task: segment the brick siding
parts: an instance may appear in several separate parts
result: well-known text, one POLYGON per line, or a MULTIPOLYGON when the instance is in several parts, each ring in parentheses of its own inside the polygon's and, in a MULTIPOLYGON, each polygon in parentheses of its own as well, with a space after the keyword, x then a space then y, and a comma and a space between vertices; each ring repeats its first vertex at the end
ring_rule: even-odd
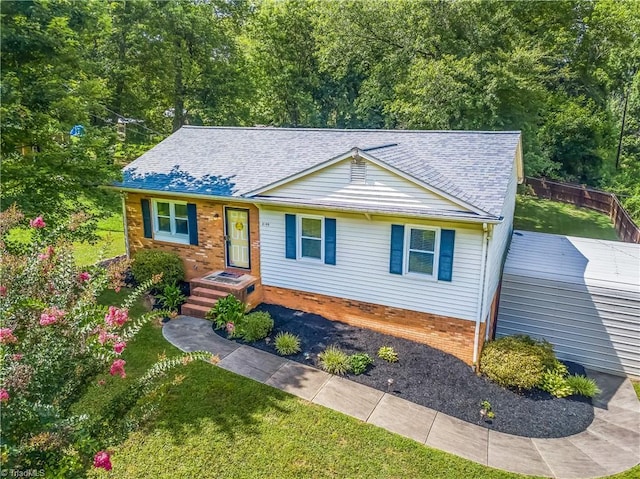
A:
MULTIPOLYGON (((186 280, 202 277, 212 271, 230 269, 226 267, 224 229, 224 206, 249 210, 249 218, 251 270, 237 270, 260 278, 260 256, 259 211, 255 206, 239 203, 169 197, 164 197, 160 194, 152 196, 135 193, 128 193, 126 200, 126 211, 128 226, 128 238, 130 252, 133 258, 136 252, 142 249, 157 249, 177 253, 184 261, 186 280), (156 199, 189 201, 196 204, 198 227, 198 246, 161 241, 150 238, 144 238, 141 202, 142 198, 151 200, 156 199)), ((256 286, 256 293, 261 293, 261 286, 258 282, 256 286)))
MULTIPOLYGON (((472 364, 475 327, 475 321, 465 320, 396 308, 340 298, 270 286, 263 286, 263 296, 264 302, 283 306, 316 314, 354 326, 365 328, 426 344, 451 354, 468 364, 472 364)), ((480 337, 484 339, 484 324, 483 322, 480 337)))

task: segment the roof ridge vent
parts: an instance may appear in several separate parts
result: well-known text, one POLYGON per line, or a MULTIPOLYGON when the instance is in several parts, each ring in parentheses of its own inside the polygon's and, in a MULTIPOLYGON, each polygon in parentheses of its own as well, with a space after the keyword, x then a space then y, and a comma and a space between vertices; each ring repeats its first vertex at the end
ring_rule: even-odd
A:
POLYGON ((376 146, 368 147, 361 150, 367 152, 381 149, 388 148, 398 146, 398 143, 387 143, 389 144, 384 144, 376 146))

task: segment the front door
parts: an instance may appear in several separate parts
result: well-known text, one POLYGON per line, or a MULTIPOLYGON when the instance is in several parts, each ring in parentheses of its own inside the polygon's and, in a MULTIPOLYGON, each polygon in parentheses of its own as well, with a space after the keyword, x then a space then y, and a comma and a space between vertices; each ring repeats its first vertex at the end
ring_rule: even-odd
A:
POLYGON ((227 266, 230 267, 249 269, 250 265, 249 230, 249 214, 248 210, 231 208, 225 208, 226 250, 227 266))

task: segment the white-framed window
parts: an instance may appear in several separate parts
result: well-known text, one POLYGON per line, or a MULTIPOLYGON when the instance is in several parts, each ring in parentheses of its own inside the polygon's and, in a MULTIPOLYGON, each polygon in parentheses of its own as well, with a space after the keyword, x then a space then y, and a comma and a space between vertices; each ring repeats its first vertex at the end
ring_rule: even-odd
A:
POLYGON ((299 232, 298 243, 299 258, 306 258, 323 261, 324 257, 324 217, 320 216, 299 215, 298 234, 299 232))
POLYGON ((153 212, 154 238, 167 241, 189 244, 189 232, 187 206, 187 202, 161 200, 157 199, 153 201, 153 212))
POLYGON ((438 269, 438 251, 440 240, 440 229, 430 227, 406 225, 405 230, 405 269, 404 267, 405 274, 417 275, 430 278, 436 278, 438 269))

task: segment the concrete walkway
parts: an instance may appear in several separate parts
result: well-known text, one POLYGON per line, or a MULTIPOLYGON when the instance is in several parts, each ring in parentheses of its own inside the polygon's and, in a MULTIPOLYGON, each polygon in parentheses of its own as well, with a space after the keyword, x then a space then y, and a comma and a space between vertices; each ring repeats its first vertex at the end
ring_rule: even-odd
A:
POLYGON ((290 393, 311 402, 322 405, 410 438, 421 443, 491 467, 524 474, 560 478, 595 478, 622 472, 640 463, 640 404, 629 381, 617 377, 589 371, 589 375, 595 378, 603 392, 594 403, 595 418, 587 430, 569 437, 549 439, 529 438, 506 434, 475 425, 369 387, 290 360, 221 338, 212 329, 210 321, 183 316, 164 325, 164 338, 184 352, 207 351, 220 356, 218 366, 290 393))

